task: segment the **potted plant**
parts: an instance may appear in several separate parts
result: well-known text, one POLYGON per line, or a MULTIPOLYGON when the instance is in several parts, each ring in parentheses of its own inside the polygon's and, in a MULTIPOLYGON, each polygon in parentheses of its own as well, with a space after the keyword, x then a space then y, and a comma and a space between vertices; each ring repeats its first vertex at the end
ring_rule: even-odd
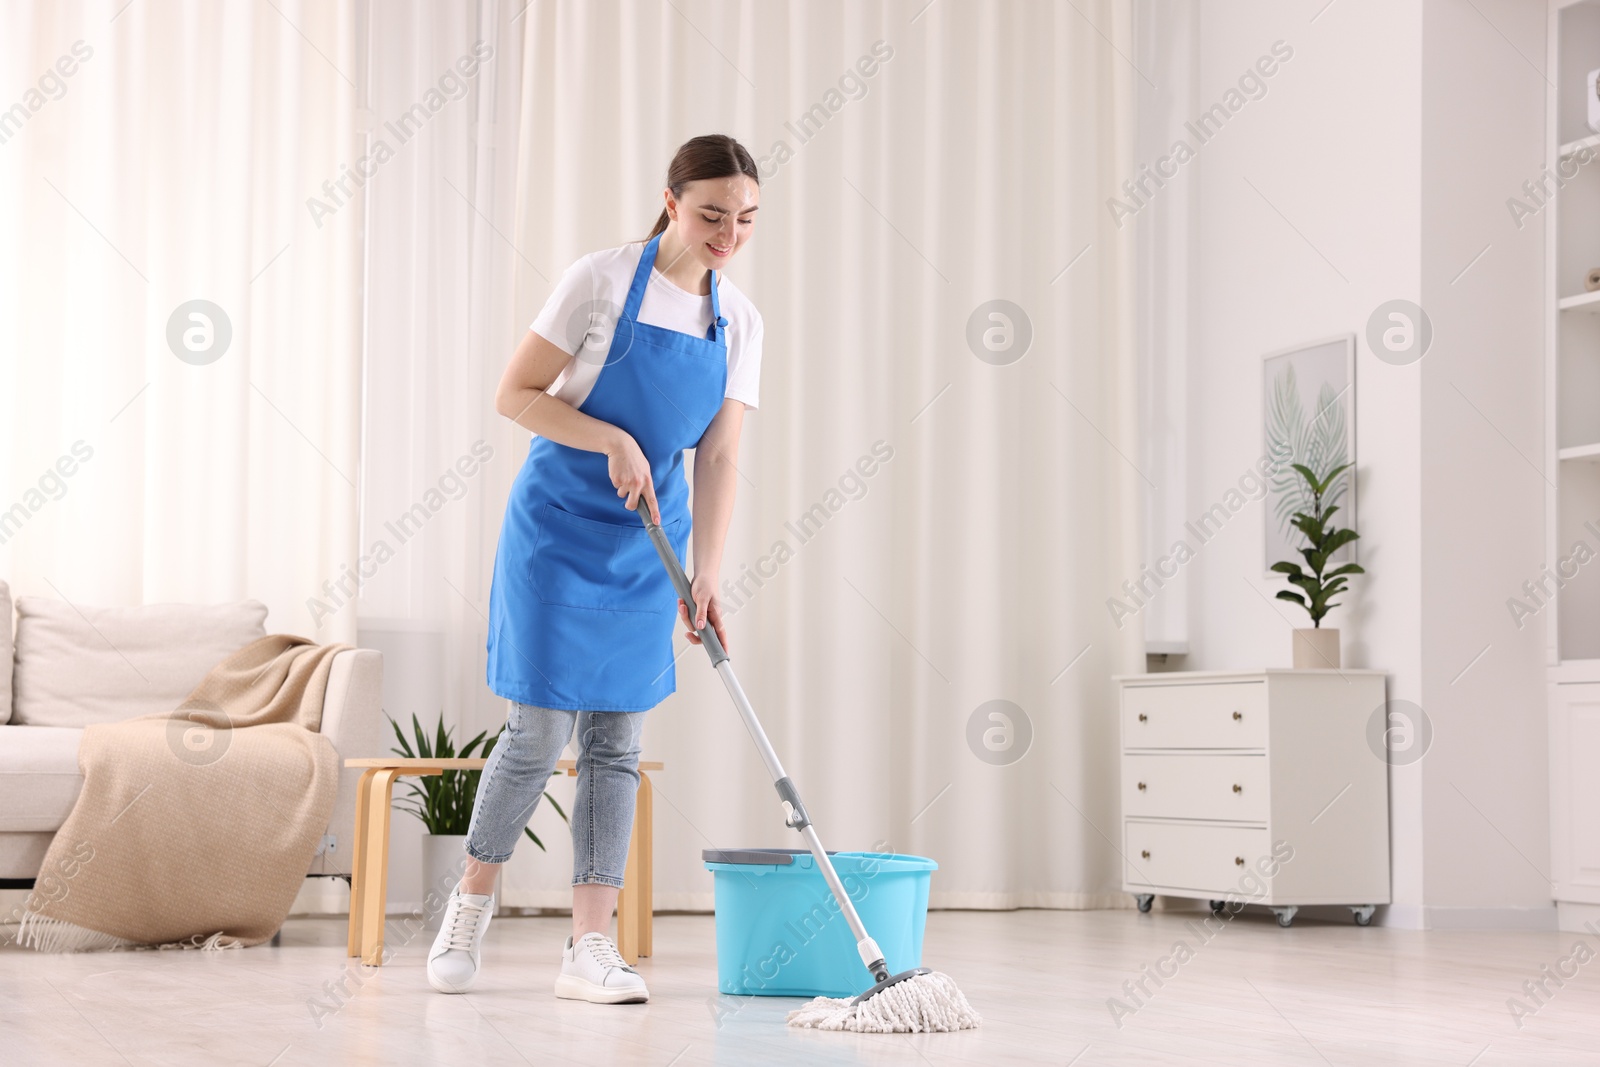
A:
POLYGON ((1329 559, 1344 545, 1358 539, 1359 535, 1351 529, 1330 527, 1328 521, 1339 507, 1323 507, 1323 497, 1336 478, 1351 465, 1347 463, 1335 467, 1320 479, 1306 465, 1295 463, 1293 467, 1307 483, 1312 496, 1312 513, 1296 512, 1291 522, 1306 538, 1307 546, 1300 550, 1308 570, 1291 561, 1273 563, 1271 570, 1285 574, 1288 581, 1302 591, 1282 590, 1276 594, 1277 598, 1295 602, 1308 610, 1314 627, 1295 629, 1293 635, 1293 668, 1338 668, 1340 664, 1339 630, 1321 628, 1321 621, 1331 607, 1339 606, 1330 599, 1346 589, 1347 575, 1365 573, 1363 568, 1354 563, 1346 563, 1330 571, 1325 571, 1329 559))
MULTIPOLYGON (((422 866, 424 893, 440 887, 440 896, 447 895, 458 881, 464 854, 464 843, 469 828, 481 770, 445 770, 439 774, 404 780, 412 795, 394 804, 410 812, 423 822, 425 829, 422 845, 422 866)), ((431 745, 414 713, 415 752, 396 721, 389 717, 400 747, 391 750, 406 757, 431 759, 470 758, 481 743, 483 757, 488 758, 500 736, 489 737, 486 731, 471 739, 457 752, 442 719, 431 745)), ((436 931, 445 909, 441 907, 428 914, 425 929, 436 931)), ((569 819, 557 801, 546 793, 544 798, 565 822, 569 819)), ((528 826, 523 830, 538 848, 545 850, 543 843, 528 826)))

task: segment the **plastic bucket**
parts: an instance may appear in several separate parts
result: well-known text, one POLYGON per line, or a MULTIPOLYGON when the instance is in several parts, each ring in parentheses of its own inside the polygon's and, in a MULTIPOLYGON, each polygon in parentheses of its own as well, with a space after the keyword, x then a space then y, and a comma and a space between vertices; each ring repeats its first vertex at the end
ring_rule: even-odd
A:
MULTIPOLYGON (((875 984, 857 952, 855 939, 810 851, 790 849, 703 850, 704 866, 714 874, 715 926, 719 991, 726 994, 785 996, 854 996, 875 984)), ((885 853, 829 852, 830 860, 868 932, 879 945, 891 974, 920 966, 930 879, 938 864, 925 857, 885 853)))

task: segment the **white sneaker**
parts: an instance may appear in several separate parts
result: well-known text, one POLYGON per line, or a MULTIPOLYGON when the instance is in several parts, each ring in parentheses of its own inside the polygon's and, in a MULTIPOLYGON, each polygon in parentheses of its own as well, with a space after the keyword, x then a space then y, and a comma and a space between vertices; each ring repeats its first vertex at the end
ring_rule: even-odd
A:
POLYGON ((428 956, 427 969, 429 983, 438 991, 446 993, 464 993, 474 984, 479 970, 481 946, 494 911, 494 894, 462 894, 458 886, 449 897, 439 931, 428 956))
POLYGON ((556 997, 599 1003, 634 1003, 647 1001, 649 994, 642 976, 625 962, 610 938, 597 932, 588 932, 575 945, 570 934, 564 946, 562 967, 554 988, 556 997))

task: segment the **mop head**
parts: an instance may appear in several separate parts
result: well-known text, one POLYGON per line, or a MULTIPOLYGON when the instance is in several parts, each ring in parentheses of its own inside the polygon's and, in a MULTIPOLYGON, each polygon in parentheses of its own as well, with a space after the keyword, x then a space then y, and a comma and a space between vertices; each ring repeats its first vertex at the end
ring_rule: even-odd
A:
POLYGON ((789 1013, 787 1020, 789 1026, 815 1028, 823 1030, 881 1033, 947 1032, 977 1027, 982 1020, 949 976, 936 971, 899 981, 858 1004, 849 998, 840 999, 820 997, 789 1013))

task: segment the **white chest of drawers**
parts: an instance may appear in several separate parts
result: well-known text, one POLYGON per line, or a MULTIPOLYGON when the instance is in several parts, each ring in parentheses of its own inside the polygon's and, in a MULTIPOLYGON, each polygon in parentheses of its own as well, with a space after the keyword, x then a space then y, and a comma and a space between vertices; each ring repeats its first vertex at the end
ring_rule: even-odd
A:
POLYGON ((1210 900, 1214 911, 1235 902, 1269 905, 1285 927, 1301 906, 1345 905, 1364 926, 1377 905, 1390 902, 1387 767, 1383 738, 1386 676, 1378 670, 1264 670, 1229 672, 1183 672, 1116 676, 1120 706, 1123 887, 1146 912, 1156 894, 1210 900))

